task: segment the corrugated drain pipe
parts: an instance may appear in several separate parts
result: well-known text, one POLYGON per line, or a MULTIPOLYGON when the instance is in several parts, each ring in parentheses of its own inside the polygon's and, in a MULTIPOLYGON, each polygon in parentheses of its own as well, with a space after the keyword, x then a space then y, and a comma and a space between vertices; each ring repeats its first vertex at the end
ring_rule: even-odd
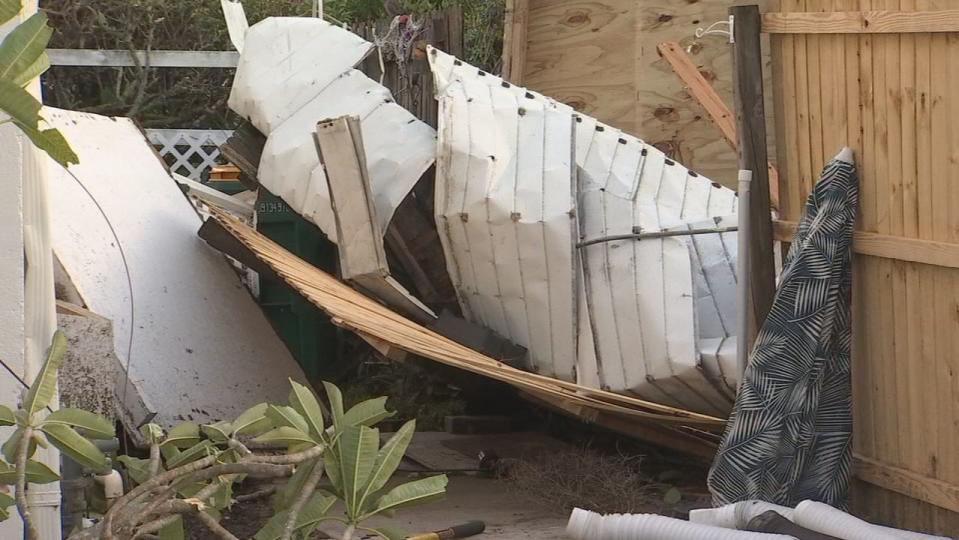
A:
POLYGON ((567 528, 567 535, 575 540, 797 540, 791 536, 741 531, 699 524, 652 514, 624 515, 617 514, 606 516, 578 508, 573 510, 567 528))

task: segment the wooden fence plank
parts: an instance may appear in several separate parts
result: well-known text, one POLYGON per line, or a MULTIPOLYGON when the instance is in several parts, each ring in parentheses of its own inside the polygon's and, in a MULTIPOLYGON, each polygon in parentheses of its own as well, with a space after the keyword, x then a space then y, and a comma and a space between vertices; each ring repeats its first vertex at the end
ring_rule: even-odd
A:
POLYGON ((959 487, 951 484, 897 467, 863 456, 856 456, 855 463, 855 475, 865 481, 934 505, 954 511, 959 513, 959 487))
MULTIPOLYGON (((905 261, 946 268, 959 268, 959 244, 947 242, 932 241, 908 238, 884 234, 856 231, 854 237, 854 253, 891 260, 905 261)), ((791 243, 798 222, 777 220, 773 222, 774 228, 774 240, 791 243)))
POLYGON ((767 33, 822 34, 859 33, 914 33, 937 32, 959 32, 959 10, 946 10, 912 13, 895 10, 883 10, 836 12, 812 12, 768 13, 763 16, 763 31, 767 33))

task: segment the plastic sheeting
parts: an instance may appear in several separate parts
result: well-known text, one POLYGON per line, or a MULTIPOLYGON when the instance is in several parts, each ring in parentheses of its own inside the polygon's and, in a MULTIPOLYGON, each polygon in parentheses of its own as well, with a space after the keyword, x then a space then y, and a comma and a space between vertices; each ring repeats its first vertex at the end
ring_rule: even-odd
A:
POLYGON ((141 423, 152 420, 168 427, 185 420, 204 423, 233 418, 245 409, 263 401, 282 402, 289 391, 288 377, 303 381, 303 373, 226 260, 196 237, 200 218, 133 121, 46 108, 44 116, 52 126, 61 130, 81 159, 68 170, 51 164, 50 198, 53 247, 90 310, 113 320, 115 352, 127 371, 127 380, 118 383, 122 419, 134 434, 141 423))
POLYGON ((685 228, 717 228, 735 225, 736 194, 670 160, 654 147, 539 94, 513 85, 432 48, 430 54, 440 105, 437 212, 451 275, 469 315, 530 349, 530 365, 542 373, 562 378, 573 376, 584 385, 637 394, 649 400, 711 413, 726 413, 731 405, 730 390, 735 387, 735 233, 607 242, 586 246, 570 257, 578 241, 685 228), (538 237, 520 235, 522 227, 541 231, 538 237), (543 128, 548 118, 554 119, 548 130, 543 128))
POLYGON ((319 121, 347 115, 360 117, 374 202, 381 230, 385 231, 396 209, 433 161, 435 152, 435 131, 396 103, 388 90, 352 67, 369 53, 374 45, 347 31, 318 19, 300 18, 269 18, 251 27, 248 32, 230 99, 230 108, 249 120, 268 137, 257 176, 264 187, 281 198, 303 217, 317 225, 335 243, 337 236, 326 176, 317 153, 313 135, 319 121))

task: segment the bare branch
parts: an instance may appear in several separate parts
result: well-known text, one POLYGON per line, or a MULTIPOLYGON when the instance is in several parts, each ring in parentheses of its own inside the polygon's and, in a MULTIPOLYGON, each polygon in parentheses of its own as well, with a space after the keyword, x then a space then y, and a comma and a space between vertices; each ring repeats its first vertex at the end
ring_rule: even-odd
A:
POLYGON ((24 524, 26 535, 29 540, 39 540, 39 534, 35 524, 32 519, 31 513, 28 506, 26 495, 27 482, 26 481, 26 467, 28 456, 29 448, 33 438, 33 429, 29 427, 25 427, 23 432, 16 451, 16 488, 15 497, 17 508, 24 524))
POLYGON ((322 455, 327 447, 321 445, 302 452, 286 455, 273 455, 269 456, 259 455, 252 455, 247 459, 252 462, 261 463, 281 464, 296 465, 314 459, 322 455))
POLYGON ((322 461, 318 460, 303 487, 303 489, 294 502, 289 511, 283 534, 280 540, 291 540, 298 517, 303 508, 315 491, 322 477, 324 470, 324 465, 322 461))
POLYGON ((173 501, 172 505, 175 511, 179 513, 193 513, 210 531, 223 540, 240 540, 223 527, 212 517, 195 506, 185 502, 179 501, 173 501))
POLYGON ((276 493, 277 489, 275 486, 259 490, 252 493, 243 495, 239 495, 235 498, 236 502, 247 502, 264 498, 276 493))

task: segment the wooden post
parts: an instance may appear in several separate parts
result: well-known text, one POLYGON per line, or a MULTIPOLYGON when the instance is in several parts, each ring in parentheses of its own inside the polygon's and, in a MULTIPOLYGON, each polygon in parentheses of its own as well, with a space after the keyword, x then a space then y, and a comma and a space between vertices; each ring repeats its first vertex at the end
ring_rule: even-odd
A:
POLYGON ((746 242, 751 255, 748 279, 750 290, 749 315, 749 328, 745 336, 740 336, 742 346, 751 348, 761 327, 770 311, 775 293, 775 271, 773 247, 773 233, 770 209, 770 197, 764 104, 762 60, 760 35, 761 29, 761 15, 757 5, 731 7, 729 12, 734 18, 733 33, 734 93, 740 169, 752 171, 750 215, 751 233, 748 238, 741 238, 740 243, 746 242))

